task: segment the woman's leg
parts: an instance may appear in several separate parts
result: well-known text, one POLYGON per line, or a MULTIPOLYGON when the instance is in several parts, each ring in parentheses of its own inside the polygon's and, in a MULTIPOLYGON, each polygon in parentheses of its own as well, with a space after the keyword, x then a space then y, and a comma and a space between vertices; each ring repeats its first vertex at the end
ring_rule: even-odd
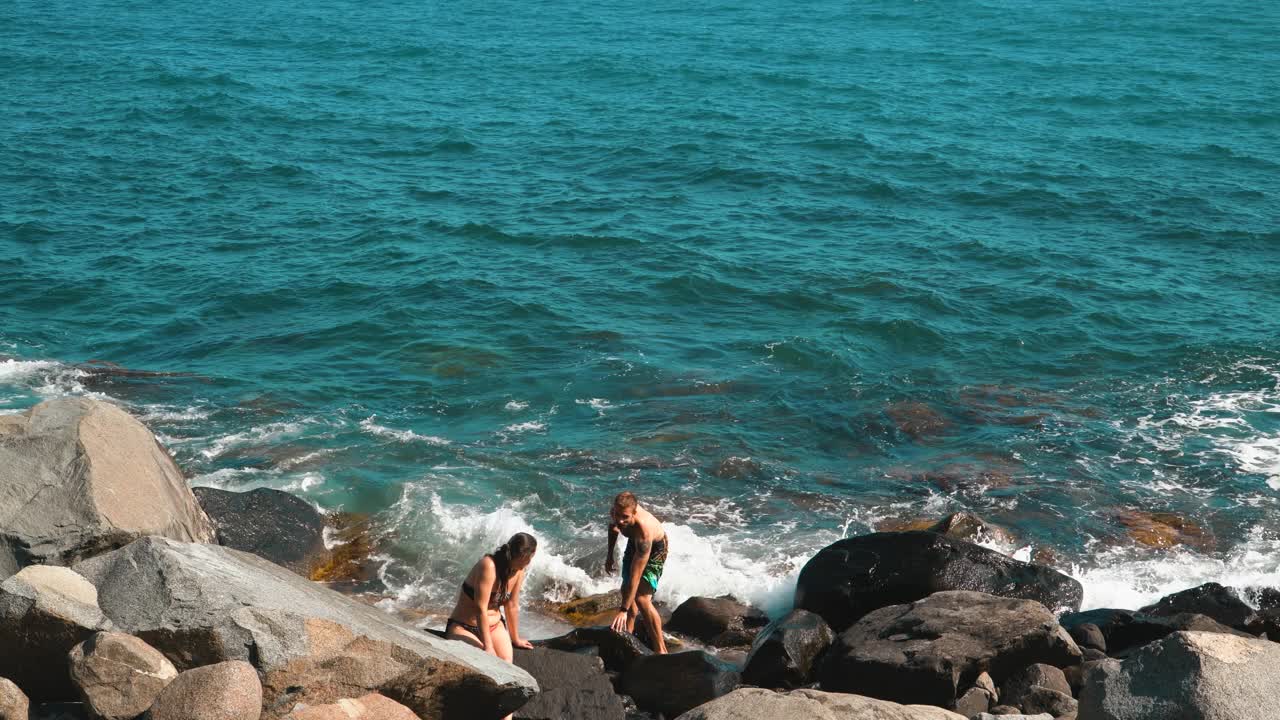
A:
POLYGON ((468 643, 479 649, 483 649, 483 644, 482 640, 469 630, 456 623, 449 623, 446 635, 447 639, 457 640, 468 643))
MULTIPOLYGON (((494 644, 494 650, 498 657, 508 662, 513 662, 513 648, 509 632, 505 622, 499 622, 496 628, 491 629, 491 637, 494 644)), ((502 720, 512 720, 513 715, 508 715, 502 720)))
POLYGON ((513 662, 513 650, 512 643, 509 632, 505 623, 499 622, 496 628, 490 631, 496 655, 507 662, 513 662))

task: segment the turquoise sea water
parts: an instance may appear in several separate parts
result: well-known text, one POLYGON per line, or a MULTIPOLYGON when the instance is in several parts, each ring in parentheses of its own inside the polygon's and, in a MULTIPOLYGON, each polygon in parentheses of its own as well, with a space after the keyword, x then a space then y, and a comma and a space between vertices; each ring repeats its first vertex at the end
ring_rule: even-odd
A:
POLYGON ((778 610, 802 561, 827 542, 883 522, 969 508, 1012 531, 1020 553, 1047 546, 1086 584, 1090 604, 1128 604, 1204 580, 1280 583, 1280 81, 1280 4, 1211 2, 1009 2, 601 3, 74 3, 17 1, 0 6, 0 407, 15 411, 55 394, 97 392, 126 403, 153 428, 198 485, 290 488, 324 507, 373 512, 385 538, 383 580, 397 604, 438 612, 477 553, 519 528, 543 537, 536 591, 553 597, 608 587, 581 559, 602 544, 607 499, 631 488, 666 519, 673 543, 664 595, 736 593, 778 610), (1203 530, 1195 548, 1161 552, 1137 545, 1120 519, 1133 510, 1180 513, 1203 530), (84 369, 90 359, 176 376, 99 375, 84 369))

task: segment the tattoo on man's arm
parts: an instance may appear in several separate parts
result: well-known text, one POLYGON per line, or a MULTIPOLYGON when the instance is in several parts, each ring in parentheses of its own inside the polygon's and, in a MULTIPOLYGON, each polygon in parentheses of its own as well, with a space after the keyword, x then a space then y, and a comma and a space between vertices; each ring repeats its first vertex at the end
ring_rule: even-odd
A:
POLYGON ((645 556, 650 553, 652 544, 650 540, 644 539, 636 540, 636 547, 635 552, 636 556, 645 556))

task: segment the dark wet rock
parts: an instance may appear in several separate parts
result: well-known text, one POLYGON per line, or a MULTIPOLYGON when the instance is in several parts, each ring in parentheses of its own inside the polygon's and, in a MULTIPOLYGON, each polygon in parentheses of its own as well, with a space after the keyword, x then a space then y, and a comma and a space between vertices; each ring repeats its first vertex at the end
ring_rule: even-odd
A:
POLYGON ((737 668, 702 650, 661 655, 648 655, 635 659, 624 672, 622 682, 624 692, 633 698, 641 709, 658 712, 668 717, 674 717, 732 691, 740 685, 740 675, 737 668))
POLYGON ((213 526, 199 507, 174 461, 145 426, 117 406, 91 398, 62 398, 41 403, 21 415, 0 416, 0 538, 0 577, 7 577, 28 564, 67 565, 126 544, 143 535, 158 535, 186 541, 213 542, 213 526))
POLYGON ((30 710, 30 720, 92 720, 88 710, 82 703, 60 702, 42 703, 38 705, 33 705, 30 710))
POLYGON ((1007 530, 991 524, 974 514, 966 511, 949 514, 940 520, 923 519, 909 520, 889 520, 877 524, 876 529, 880 532, 924 531, 940 533, 949 537, 972 542, 992 541, 1008 545, 1014 545, 1014 538, 1007 530))
POLYGON ((625 708, 605 672, 603 661, 599 657, 536 647, 532 650, 516 649, 514 655, 515 664, 537 679, 541 692, 516 712, 515 717, 533 720, 624 720, 625 708))
POLYGON ((1215 538, 1200 525, 1189 519, 1173 513, 1139 511, 1135 510, 1124 510, 1116 514, 1116 520, 1126 528, 1131 539, 1144 546, 1164 549, 1180 546, 1185 546, 1204 551, 1211 550, 1216 546, 1215 538))
POLYGON ((1106 652, 1106 642, 1104 634, 1098 626, 1091 623, 1086 622, 1072 627, 1069 631, 1073 638, 1082 649, 1093 649, 1106 652))
POLYGON ((1178 632, 1141 649, 1122 662, 1113 660, 1100 662, 1090 669, 1080 696, 1079 720, 1270 720, 1276 716, 1275 703, 1280 694, 1280 644, 1215 633, 1178 632))
POLYGON ((314 565, 322 561, 326 553, 323 538, 324 518, 310 503, 289 493, 267 488, 260 488, 245 492, 230 492, 210 487, 197 487, 193 491, 201 506, 215 524, 219 544, 256 555, 308 577, 314 565))
POLYGON ((69 655, 70 674, 79 695, 95 717, 101 720, 130 720, 139 716, 151 706, 162 691, 179 674, 173 665, 159 652, 136 637, 116 632, 100 632, 73 648, 69 655))
POLYGON ((998 684, 1029 665, 1043 663, 1057 667, 1078 663, 1080 651, 1049 610, 1034 601, 1010 599, 968 591, 940 592, 914 603, 883 608, 870 613, 841 634, 824 659, 819 676, 822 689, 860 694, 898 702, 921 702, 950 708, 984 671, 998 684))
MULTIPOLYGON (((81 563, 75 567, 96 585, 101 608, 121 630, 136 635, 165 654, 180 670, 228 660, 247 660, 265 674, 294 671, 303 679, 318 668, 332 673, 331 660, 347 658, 369 668, 369 658, 351 658, 348 650, 357 639, 384 643, 389 649, 380 655, 412 667, 422 676, 404 679, 401 696, 392 696, 382 687, 363 687, 364 692, 378 691, 415 710, 464 701, 477 707, 492 706, 499 716, 519 707, 538 690, 529 674, 473 647, 423 633, 370 606, 323 587, 259 557, 220 546, 183 543, 149 536, 108 554, 81 563), (414 688, 442 696, 414 697, 414 688)), ((379 684, 387 680, 384 671, 370 674, 379 684)), ((354 697, 363 693, 349 691, 340 697, 354 697)))
POLYGON ((1280 641, 1280 609, 1266 609, 1258 612, 1244 629, 1251 634, 1260 637, 1264 636, 1272 641, 1280 641))
POLYGON ((812 689, 799 689, 788 692, 777 692, 756 688, 741 688, 681 715, 677 720, 966 720, 964 716, 936 707, 921 705, 904 705, 856 695, 824 692, 812 689))
POLYGON ((1260 610, 1280 610, 1280 588, 1251 586, 1243 589, 1242 592, 1246 599, 1260 610))
POLYGON ((1178 631, 1210 632, 1246 636, 1247 634, 1221 624, 1204 615, 1186 613, 1165 617, 1127 610, 1115 609, 1095 609, 1083 612, 1064 614, 1060 619, 1061 624, 1070 631, 1083 624, 1096 625, 1104 636, 1107 653, 1113 656, 1120 656, 1131 650, 1141 647, 1178 631))
POLYGON ((28 720, 30 706, 29 699, 16 684, 6 678, 0 677, 0 720, 28 720))
POLYGON ((582 627, 590 627, 601 626, 610 624, 621 603, 620 591, 614 590, 577 599, 553 606, 553 610, 560 615, 571 624, 582 627))
POLYGON ((607 671, 619 673, 624 672, 634 659, 651 655, 652 651, 632 635, 618 633, 607 627, 579 628, 559 637, 534 641, 535 646, 570 652, 594 654, 602 660, 607 671))
POLYGON ((826 622, 818 615, 798 608, 769 625, 759 634, 745 663, 743 678, 745 682, 762 687, 794 689, 811 683, 817 662, 834 641, 834 633, 826 622))
POLYGON ((1034 687, 1042 687, 1071 696, 1071 688, 1062 669, 1051 665, 1038 663, 1029 666, 1013 674, 1001 684, 999 695, 1001 703, 1021 707, 1026 710, 1024 699, 1028 697, 1034 687))
POLYGON ((748 457, 729 457, 722 460, 711 470, 711 474, 722 479, 744 480, 762 476, 765 468, 758 462, 748 457))
POLYGON ((88 580, 68 568, 49 566, 29 566, 0 584, 0 676, 10 679, 35 703, 75 698, 75 690, 67 671, 67 655, 71 649, 100 631, 110 629, 111 623, 99 608, 96 590, 88 580))
POLYGON ((841 540, 823 549, 806 563, 799 576, 794 606, 820 614, 837 632, 877 608, 917 601, 939 591, 967 590, 1005 597, 1036 601, 1054 610, 1078 609, 1083 591, 1079 582, 1050 568, 1024 563, 978 545, 929 532, 875 533, 841 540))
POLYGON ((923 439, 936 436, 945 433, 949 426, 948 421, 936 410, 923 402, 913 401, 905 401, 892 404, 885 408, 885 413, 894 423, 900 431, 914 439, 923 439))
POLYGON ((729 595, 716 598, 692 597, 685 601, 675 610, 666 626, 671 632, 678 632, 717 647, 730 647, 750 645, 757 635, 769 622, 768 617, 761 611, 739 602, 729 595))
POLYGON ((148 713, 148 720, 259 720, 262 708, 262 690, 257 673, 249 663, 241 661, 228 661, 191 669, 181 673, 162 690, 148 713))
POLYGON ((1216 583, 1208 583, 1163 597, 1157 603, 1141 608, 1139 612, 1157 616, 1171 616, 1187 613, 1195 613, 1207 616, 1224 625, 1242 629, 1254 619, 1255 611, 1243 600, 1235 590, 1216 583))
POLYGON ((322 557, 322 561, 310 564, 309 579, 351 592, 355 592, 370 588, 376 581, 377 564, 373 559, 378 548, 369 516, 358 513, 336 512, 325 515, 325 523, 330 529, 333 546, 322 557))

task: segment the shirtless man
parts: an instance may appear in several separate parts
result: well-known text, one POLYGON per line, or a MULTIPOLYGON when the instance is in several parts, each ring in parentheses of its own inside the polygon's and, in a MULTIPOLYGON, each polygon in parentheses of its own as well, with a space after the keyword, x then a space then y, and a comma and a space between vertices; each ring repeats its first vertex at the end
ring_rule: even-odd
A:
POLYGON ((667 650, 662 629, 662 620, 652 601, 663 571, 668 552, 667 536, 659 521, 650 513, 639 506, 635 495, 630 492, 622 492, 616 496, 610 514, 611 522, 608 533, 608 551, 605 567, 607 573, 614 571, 614 551, 619 533, 625 533, 629 539, 623 559, 621 605, 610 627, 618 632, 633 632, 637 615, 642 618, 657 653, 665 654, 667 650))

